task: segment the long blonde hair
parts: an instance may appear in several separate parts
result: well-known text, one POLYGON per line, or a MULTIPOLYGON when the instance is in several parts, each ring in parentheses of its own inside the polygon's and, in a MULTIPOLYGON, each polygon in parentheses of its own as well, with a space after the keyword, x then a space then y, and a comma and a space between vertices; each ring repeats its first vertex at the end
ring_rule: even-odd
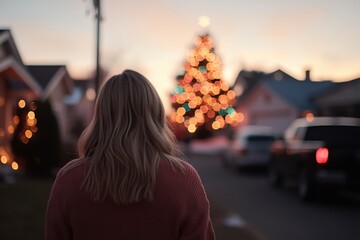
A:
POLYGON ((181 156, 173 135, 168 128, 163 105, 159 96, 149 80, 139 73, 132 70, 126 70, 121 74, 113 76, 104 84, 96 101, 95 113, 91 122, 82 134, 78 142, 78 154, 85 159, 87 168, 83 186, 86 191, 90 192, 96 201, 100 201, 108 197, 117 203, 128 203, 146 200, 151 201, 153 197, 153 191, 156 179, 156 174, 160 161, 169 161, 173 168, 183 169, 178 157, 181 156))

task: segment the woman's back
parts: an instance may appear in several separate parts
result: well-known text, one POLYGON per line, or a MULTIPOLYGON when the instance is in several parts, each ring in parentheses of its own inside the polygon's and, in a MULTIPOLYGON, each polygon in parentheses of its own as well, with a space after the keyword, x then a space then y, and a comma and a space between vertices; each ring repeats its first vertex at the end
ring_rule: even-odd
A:
POLYGON ((94 115, 92 120, 80 137, 78 144, 78 151, 81 160, 74 160, 61 169, 54 184, 48 204, 46 227, 46 240, 53 240, 82 239, 86 240, 97 239, 113 239, 134 240, 151 239, 162 240, 183 239, 194 240, 213 239, 214 235, 209 216, 209 204, 198 174, 191 166, 180 159, 180 154, 173 135, 167 125, 164 107, 159 96, 149 80, 139 73, 131 70, 126 70, 121 74, 113 76, 104 84, 96 100, 94 115))
POLYGON ((145 201, 127 204, 117 204, 108 198, 101 202, 92 201, 90 194, 80 190, 85 174, 87 163, 83 160, 73 160, 59 172, 50 197, 47 215, 47 226, 46 239, 104 239, 108 240, 115 239, 133 240, 150 239, 164 240, 179 239, 214 239, 209 213, 209 204, 197 172, 188 163, 182 162, 186 171, 174 170, 169 161, 161 161, 158 168, 154 192, 154 198, 152 202, 145 201))

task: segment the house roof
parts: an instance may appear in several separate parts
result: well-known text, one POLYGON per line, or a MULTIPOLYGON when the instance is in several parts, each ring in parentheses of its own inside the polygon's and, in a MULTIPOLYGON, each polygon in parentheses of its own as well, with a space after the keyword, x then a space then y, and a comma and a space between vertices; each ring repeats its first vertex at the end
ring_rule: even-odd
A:
POLYGON ((262 72, 247 72, 245 71, 241 73, 243 79, 241 81, 247 83, 250 88, 246 88, 243 94, 237 98, 237 105, 241 104, 242 101, 256 88, 260 85, 264 86, 271 91, 276 94, 284 100, 297 108, 303 110, 314 110, 315 106, 313 100, 314 97, 332 86, 336 83, 329 81, 312 81, 309 79, 300 81, 280 69, 267 74, 262 72))
POLYGON ((31 73, 42 88, 44 92, 44 98, 47 98, 60 82, 61 81, 63 81, 65 88, 66 93, 69 94, 71 93, 73 85, 73 80, 69 75, 68 73, 65 65, 27 65, 27 68, 29 71, 31 73))
POLYGON ((340 82, 335 84, 319 94, 316 95, 312 97, 315 103, 320 106, 320 105, 327 106, 342 106, 352 104, 356 104, 360 103, 360 97, 359 93, 360 87, 360 78, 359 78, 344 82, 340 82))
POLYGON ((63 67, 66 67, 63 65, 27 65, 27 67, 29 71, 35 78, 38 83, 39 83, 43 90, 45 90, 48 85, 49 84, 56 73, 58 71, 63 67))
POLYGON ((20 55, 17 49, 15 42, 9 29, 0 29, 0 44, 4 50, 0 60, 0 73, 5 81, 8 87, 13 90, 29 90, 33 92, 37 96, 41 96, 42 92, 40 87, 23 63, 20 55))
POLYGON ((9 55, 13 56, 16 60, 18 62, 21 64, 23 64, 23 62, 19 52, 17 48, 10 29, 0 29, 0 44, 3 44, 8 55, 9 55))
POLYGON ((301 81, 291 78, 286 77, 281 80, 271 79, 266 80, 262 83, 285 100, 294 105, 300 109, 304 109, 313 110, 315 107, 311 100, 314 95, 318 94, 336 83, 329 81, 316 82, 312 81, 301 81))

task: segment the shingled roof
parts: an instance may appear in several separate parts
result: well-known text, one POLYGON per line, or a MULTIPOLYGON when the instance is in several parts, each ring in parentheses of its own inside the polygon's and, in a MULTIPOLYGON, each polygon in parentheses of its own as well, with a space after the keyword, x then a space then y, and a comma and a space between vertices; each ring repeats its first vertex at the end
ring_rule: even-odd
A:
POLYGON ((320 93, 329 87, 336 83, 329 81, 313 82, 315 81, 301 81, 293 79, 285 78, 280 81, 273 79, 268 79, 267 81, 263 81, 263 84, 276 93, 282 98, 290 103, 300 109, 304 109, 313 110, 315 107, 311 100, 313 96, 320 93))
POLYGON ((34 77, 38 83, 39 83, 43 90, 45 90, 48 85, 58 70, 59 71, 62 67, 66 67, 63 65, 27 65, 27 67, 29 71, 34 77))

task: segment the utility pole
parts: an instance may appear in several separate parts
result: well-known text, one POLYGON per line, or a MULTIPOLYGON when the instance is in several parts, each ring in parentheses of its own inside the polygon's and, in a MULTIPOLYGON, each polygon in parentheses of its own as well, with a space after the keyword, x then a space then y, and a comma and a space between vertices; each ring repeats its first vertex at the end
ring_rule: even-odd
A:
POLYGON ((97 21, 97 31, 96 54, 96 73, 94 81, 95 81, 95 89, 97 95, 99 90, 100 84, 100 21, 102 20, 101 11, 101 1, 99 0, 93 0, 93 2, 95 10, 95 17, 97 21))

